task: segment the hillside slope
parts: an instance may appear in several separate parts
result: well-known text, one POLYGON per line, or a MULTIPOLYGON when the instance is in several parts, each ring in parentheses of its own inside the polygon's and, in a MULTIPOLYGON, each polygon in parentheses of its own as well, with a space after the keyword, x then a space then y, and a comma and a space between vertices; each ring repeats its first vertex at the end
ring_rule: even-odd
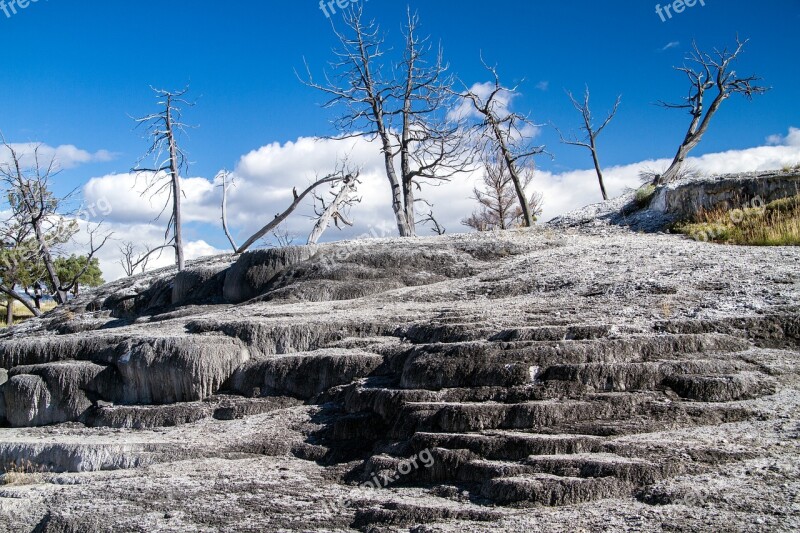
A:
POLYGON ((796 248, 742 248, 701 243, 673 235, 643 235, 608 225, 399 240, 393 239, 260 251, 199 261, 178 276, 170 269, 107 285, 58 310, 0 335, 0 461, 10 471, 0 492, 0 529, 12 531, 314 531, 429 531, 722 530, 790 530, 800 527, 800 440, 800 251, 796 248))

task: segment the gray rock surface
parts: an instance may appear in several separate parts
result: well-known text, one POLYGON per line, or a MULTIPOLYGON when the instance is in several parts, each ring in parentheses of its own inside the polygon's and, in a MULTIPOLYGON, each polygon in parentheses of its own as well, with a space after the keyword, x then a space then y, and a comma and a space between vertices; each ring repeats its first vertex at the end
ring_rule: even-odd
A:
POLYGON ((748 208, 753 207, 760 208, 772 201, 800 194, 800 174, 795 170, 785 172, 773 171, 686 178, 657 188, 652 198, 646 206, 638 205, 635 192, 630 192, 605 202, 589 205, 553 219, 547 223, 553 227, 601 226, 608 224, 628 227, 635 231, 654 232, 664 231, 677 221, 690 220, 703 210, 748 208))
POLYGON ((800 251, 796 248, 743 248, 696 242, 680 236, 638 234, 600 222, 570 229, 541 228, 488 234, 333 244, 210 258, 177 276, 169 269, 104 286, 45 316, 0 334, 0 364, 10 379, 0 384, 0 463, 6 471, 0 486, 0 531, 637 531, 675 530, 790 531, 800 527, 800 434, 800 251))

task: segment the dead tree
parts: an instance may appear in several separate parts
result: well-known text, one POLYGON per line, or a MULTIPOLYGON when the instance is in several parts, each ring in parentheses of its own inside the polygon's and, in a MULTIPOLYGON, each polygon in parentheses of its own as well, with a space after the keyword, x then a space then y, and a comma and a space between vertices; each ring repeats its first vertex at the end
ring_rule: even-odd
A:
POLYGON ((308 245, 316 244, 329 226, 332 221, 337 228, 341 229, 341 225, 352 227, 353 225, 349 218, 349 211, 353 204, 361 202, 361 198, 354 197, 359 182, 358 177, 358 173, 353 174, 348 174, 342 181, 340 189, 336 192, 331 193, 333 198, 326 202, 325 198, 315 194, 315 212, 317 220, 307 240, 308 245), (317 204, 321 206, 319 209, 316 208, 317 204))
POLYGON ((536 146, 531 143, 531 136, 526 130, 537 127, 524 116, 510 111, 507 105, 517 93, 517 87, 509 88, 502 86, 496 68, 483 64, 494 77, 494 87, 488 96, 483 97, 468 89, 462 96, 471 102, 474 109, 483 121, 476 128, 484 152, 498 153, 511 178, 521 211, 524 225, 528 227, 533 226, 534 218, 526 193, 523 172, 526 167, 533 167, 532 158, 545 152, 544 146, 536 146))
MULTIPOLYGON (((19 224, 30 229, 31 239, 35 242, 36 254, 41 261, 56 302, 60 304, 66 303, 68 295, 85 271, 66 283, 59 278, 54 259, 54 248, 71 240, 79 231, 78 223, 69 218, 75 214, 65 210, 72 193, 64 197, 58 197, 53 194, 50 186, 52 178, 58 174, 55 159, 51 159, 46 165, 40 160, 38 146, 33 149, 31 166, 25 166, 24 155, 20 153, 0 135, 0 141, 9 154, 10 162, 0 164, 0 181, 5 184, 8 205, 12 218, 19 224)), ((89 251, 87 255, 87 266, 96 254, 106 243, 111 236, 107 235, 97 244, 95 240, 100 225, 89 229, 89 251)))
POLYGON ((234 187, 234 181, 230 177, 230 172, 223 170, 217 174, 215 181, 219 180, 222 191, 221 210, 221 220, 224 233, 230 244, 234 253, 239 249, 230 231, 228 224, 227 210, 228 194, 229 188, 234 187))
POLYGON ((145 272, 150 259, 154 251, 150 248, 146 246, 144 254, 138 254, 136 245, 132 242, 126 241, 118 248, 122 256, 118 262, 122 267, 125 272, 127 277, 132 277, 138 269, 143 273, 145 272))
POLYGON ((571 92, 567 91, 566 92, 573 106, 581 116, 584 124, 580 126, 580 130, 586 135, 581 139, 574 136, 568 139, 557 129, 562 143, 586 148, 590 151, 598 180, 602 196, 604 201, 608 201, 608 195, 605 187, 603 174, 598 155, 597 144, 597 138, 615 116, 621 102, 621 96, 618 96, 612 109, 599 127, 595 127, 594 120, 589 106, 590 94, 588 86, 586 86, 582 102, 577 101, 571 92))
POLYGON ((689 95, 680 103, 659 102, 663 107, 688 110, 691 120, 686 134, 670 167, 658 180, 658 184, 664 184, 677 180, 688 155, 700 142, 707 131, 711 121, 724 101, 734 94, 739 94, 751 100, 753 96, 765 93, 769 88, 755 84, 762 79, 755 76, 741 77, 731 68, 734 61, 738 59, 748 40, 740 41, 737 37, 735 50, 731 52, 727 48, 709 53, 700 50, 696 42, 692 44, 692 53, 686 58, 687 64, 682 67, 674 67, 677 71, 682 72, 687 76, 689 83, 689 95), (706 108, 706 92, 716 88, 716 94, 706 108))
MULTIPOLYGON (((484 157, 484 172, 482 180, 483 188, 475 187, 473 191, 473 197, 479 204, 479 209, 466 218, 462 220, 462 224, 478 231, 504 230, 524 225, 524 213, 519 205, 516 191, 511 174, 505 165, 503 156, 484 157)), ((527 202, 529 211, 535 219, 541 213, 541 195, 534 192, 527 202)), ((531 169, 524 169, 522 173, 522 183, 524 189, 533 181, 533 173, 531 169)))
MULTIPOLYGON (((298 194, 297 189, 293 188, 292 192, 293 196, 293 200, 287 209, 280 213, 275 215, 274 219, 263 227, 249 238, 244 244, 236 248, 235 252, 239 254, 243 253, 248 250, 251 246, 277 228, 282 223, 293 213, 306 197, 314 191, 320 186, 326 184, 334 184, 349 178, 338 172, 316 180, 302 192, 298 194)), ((227 227, 227 220, 223 220, 224 227, 227 227)))
POLYGON ((403 55, 393 66, 384 63, 384 38, 375 22, 364 23, 362 6, 357 5, 343 16, 349 33, 335 32, 342 48, 335 52, 337 59, 331 64, 334 74, 325 76, 325 83, 316 83, 307 65, 303 83, 327 95, 330 99, 322 105, 327 108, 342 106, 346 111, 334 122, 341 138, 363 137, 371 141, 377 139, 384 159, 386 176, 391 194, 392 209, 400 236, 415 236, 415 195, 426 181, 439 182, 450 179, 471 165, 469 148, 463 141, 461 125, 448 119, 448 111, 454 107, 453 80, 443 59, 441 48, 434 50, 428 39, 418 36, 419 17, 408 10, 404 34, 403 55))
POLYGON ((135 120, 138 126, 144 126, 147 130, 147 137, 152 141, 149 149, 133 170, 139 176, 146 175, 146 187, 142 194, 150 193, 151 199, 167 191, 167 198, 160 214, 171 207, 171 213, 165 233, 165 247, 174 247, 175 261, 179 271, 183 271, 185 264, 182 231, 182 219, 181 202, 182 194, 180 173, 186 171, 188 167, 186 155, 177 143, 178 132, 185 132, 187 125, 182 122, 182 106, 194 106, 183 98, 188 91, 188 87, 180 91, 172 92, 151 87, 156 95, 161 111, 135 120), (154 168, 145 168, 140 165, 142 161, 151 157, 155 164, 154 168))
POLYGON ((432 208, 425 216, 423 219, 418 222, 418 226, 419 225, 431 224, 431 231, 435 234, 441 236, 446 234, 446 228, 435 218, 432 208))
POLYGON ((268 246, 276 246, 279 248, 285 248, 293 245, 297 237, 289 231, 283 224, 280 224, 270 232, 275 244, 267 242, 268 246))

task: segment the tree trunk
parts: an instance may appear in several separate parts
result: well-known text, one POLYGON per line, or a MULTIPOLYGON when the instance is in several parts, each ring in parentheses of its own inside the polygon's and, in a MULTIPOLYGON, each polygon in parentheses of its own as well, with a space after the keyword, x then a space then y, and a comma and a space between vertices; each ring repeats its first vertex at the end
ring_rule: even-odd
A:
POLYGON ((172 121, 170 100, 168 100, 167 107, 166 126, 169 144, 170 158, 170 169, 172 186, 173 206, 174 239, 176 262, 179 271, 184 271, 184 254, 182 236, 181 190, 177 152, 172 121))
POLYGON ((7 297, 6 304, 6 311, 7 315, 6 318, 6 322, 8 327, 12 327, 14 324, 14 311, 13 313, 14 305, 14 301, 11 297, 7 297))
POLYGON ((523 219, 526 227, 532 227, 534 222, 530 209, 529 203, 525 193, 524 188, 516 167, 514 159, 509 150, 499 126, 496 121, 492 120, 491 123, 494 135, 500 146, 501 152, 514 185, 523 215, 523 219))
POLYGON ((414 185, 413 181, 404 181, 403 186, 403 198, 405 211, 404 211, 409 230, 408 237, 416 236, 415 215, 415 198, 413 189, 414 185))
POLYGON ((391 146, 387 137, 384 141, 384 146, 383 150, 388 181, 389 181, 392 193, 392 207, 395 217, 400 237, 412 236, 411 229, 408 224, 406 214, 403 207, 403 192, 397 176, 392 155, 391 146))
POLYGON ((293 189, 294 200, 290 206, 283 212, 275 216, 273 220, 262 228, 252 236, 242 245, 236 251, 237 255, 245 252, 257 241, 265 236, 271 231, 288 218, 291 213, 298 207, 304 198, 320 185, 333 182, 338 181, 338 178, 332 177, 327 177, 319 180, 310 186, 299 195, 293 189))
POLYGON ((31 305, 29 301, 23 297, 20 293, 8 287, 0 286, 0 292, 6 295, 13 305, 13 301, 18 301, 28 309, 34 316, 38 317, 42 315, 42 312, 31 305))
POLYGON ((697 142, 693 143, 683 144, 680 147, 672 163, 666 172, 661 177, 658 182, 658 184, 666 184, 678 179, 686 158, 693 147, 696 146, 697 142))
POLYGON ((602 195, 604 201, 608 200, 607 190, 605 189, 603 175, 596 149, 597 148, 592 147, 591 151, 594 165, 595 167, 602 195))
POLYGON ((529 204, 525 191, 516 169, 512 166, 509 170, 514 184, 517 195, 519 199, 526 227, 532 227, 534 223, 529 204))
POLYGON ((330 205, 325 209, 318 219, 307 240, 308 245, 316 244, 329 226, 332 219, 339 211, 341 207, 349 198, 354 189, 356 182, 355 177, 351 182, 345 183, 330 205))
POLYGON ((39 221, 32 223, 34 229, 34 233, 40 248, 40 255, 45 267, 49 279, 54 291, 54 296, 58 304, 64 304, 67 300, 66 292, 61 288, 61 281, 58 276, 51 253, 39 221))
POLYGON ((720 92, 709 107, 704 116, 702 114, 702 99, 700 106, 695 114, 691 123, 684 141, 679 148, 677 153, 672 163, 669 168, 659 180, 659 184, 666 184, 678 179, 681 170, 689 153, 699 144, 702 138, 709 128, 711 120, 727 96, 724 92, 720 92))
POLYGON ((403 119, 400 151, 401 163, 401 175, 405 219, 408 229, 408 236, 416 236, 415 219, 415 204, 410 156, 409 152, 411 140, 410 135, 410 116, 412 109, 411 96, 413 92, 414 77, 413 72, 414 58, 413 45, 413 35, 409 30, 408 39, 410 57, 408 67, 402 113, 403 119))

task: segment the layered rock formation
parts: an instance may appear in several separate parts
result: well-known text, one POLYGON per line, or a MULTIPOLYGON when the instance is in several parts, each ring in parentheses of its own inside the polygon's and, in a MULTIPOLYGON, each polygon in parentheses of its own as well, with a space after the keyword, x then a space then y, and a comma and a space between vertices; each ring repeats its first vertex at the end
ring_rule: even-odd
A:
POLYGON ((108 285, 44 317, 0 335, 0 459, 8 480, 30 480, 0 488, 0 529, 50 531, 353 530, 398 531, 664 529, 790 530, 800 525, 797 503, 800 334, 800 252, 795 248, 738 248, 695 242, 679 236, 635 234, 612 226, 565 230, 548 229, 426 239, 369 241, 263 251, 202 261, 177 275, 169 269, 108 285))

